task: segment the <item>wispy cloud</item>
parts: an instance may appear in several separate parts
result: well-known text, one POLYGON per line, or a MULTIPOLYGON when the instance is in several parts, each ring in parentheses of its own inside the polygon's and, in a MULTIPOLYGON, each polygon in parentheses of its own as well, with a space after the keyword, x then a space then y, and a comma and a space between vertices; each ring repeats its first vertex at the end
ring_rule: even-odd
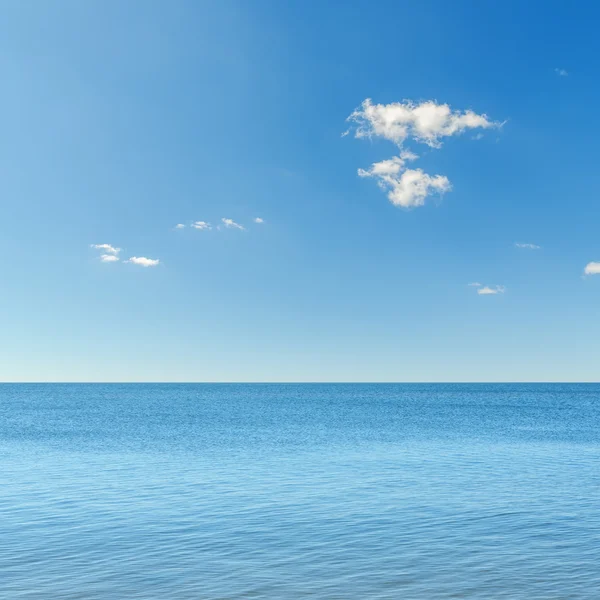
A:
POLYGON ((193 223, 192 223, 191 227, 192 227, 199 230, 208 230, 212 229, 212 227, 210 223, 203 221, 197 221, 193 223))
POLYGON ((185 225, 180 223, 178 224, 173 228, 177 229, 181 229, 185 228, 185 225))
POLYGON ((490 295, 501 294, 505 292, 505 287, 503 286, 497 285, 492 287, 487 286, 479 287, 477 290, 477 294, 482 295, 490 295))
POLYGON ((254 220, 254 222, 258 224, 262 224, 264 223, 264 219, 260 217, 255 217, 254 220))
POLYGON ((111 254, 102 254, 99 259, 103 262, 116 262, 120 260, 117 255, 111 254))
POLYGON ((160 263, 159 259, 152 259, 144 257, 134 257, 136 256, 130 258, 124 262, 135 264, 144 267, 152 267, 156 266, 160 263))
POLYGON ((589 262, 586 266, 584 270, 584 274, 587 275, 599 275, 600 273, 600 262, 589 262))
POLYGON ((482 285, 481 283, 477 282, 474 282, 467 284, 468 286, 477 287, 481 287, 482 285))
POLYGON ((246 228, 231 219, 227 218, 222 218, 221 220, 225 227, 229 228, 233 228, 241 230, 243 230, 246 228))
POLYGON ((536 250, 541 249, 541 246, 535 244, 529 243, 514 243, 517 248, 525 249, 529 249, 536 250))
POLYGON ((436 148, 442 145, 441 139, 461 133, 468 129, 500 127, 501 123, 492 121, 484 114, 477 114, 471 110, 461 111, 453 111, 448 104, 438 104, 434 101, 427 101, 416 104, 409 100, 387 104, 373 104, 372 100, 368 98, 346 119, 354 125, 355 138, 380 137, 391 141, 400 146, 409 138, 436 148))
POLYGON ((91 248, 104 251, 106 253, 116 255, 122 250, 119 248, 111 246, 113 245, 107 244, 91 244, 91 248))
POLYGON ((568 76, 568 72, 565 69, 561 68, 555 68, 554 70, 557 75, 564 77, 568 76))

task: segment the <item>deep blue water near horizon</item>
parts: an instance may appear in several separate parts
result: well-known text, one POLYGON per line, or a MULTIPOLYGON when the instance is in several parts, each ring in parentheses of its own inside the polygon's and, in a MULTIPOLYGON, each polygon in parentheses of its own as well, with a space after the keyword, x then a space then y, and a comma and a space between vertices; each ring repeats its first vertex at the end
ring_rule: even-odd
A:
POLYGON ((0 384, 0 599, 142 599, 146 600, 315 599, 464 599, 600 599, 600 384, 0 384))

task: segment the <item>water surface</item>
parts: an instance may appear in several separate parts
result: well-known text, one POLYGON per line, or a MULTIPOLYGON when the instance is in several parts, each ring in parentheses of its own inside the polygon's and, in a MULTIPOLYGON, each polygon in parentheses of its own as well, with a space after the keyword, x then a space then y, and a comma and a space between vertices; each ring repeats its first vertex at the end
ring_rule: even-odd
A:
POLYGON ((0 384, 0 598, 5 599, 159 599, 163 600, 296 599, 449 599, 598 600, 600 589, 600 385, 382 385, 201 385, 0 384))

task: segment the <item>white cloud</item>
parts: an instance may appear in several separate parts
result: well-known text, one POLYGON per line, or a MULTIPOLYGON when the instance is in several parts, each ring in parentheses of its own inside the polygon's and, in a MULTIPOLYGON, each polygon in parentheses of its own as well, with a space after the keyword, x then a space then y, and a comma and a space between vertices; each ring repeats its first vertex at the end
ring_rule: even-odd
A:
POLYGON ((175 226, 175 229, 181 229, 185 228, 185 225, 180 223, 175 226))
MULTIPOLYGON (((443 138, 461 134, 466 130, 496 128, 503 124, 492 121, 484 114, 478 114, 471 110, 461 111, 453 111, 448 104, 439 104, 434 101, 427 101, 417 104, 409 100, 387 104, 373 104, 372 99, 366 99, 347 119, 351 124, 349 131, 354 131, 355 138, 372 137, 379 137, 389 140, 401 148, 408 139, 423 143, 433 148, 441 148, 443 138)), ((362 169, 357 170, 360 177, 376 177, 379 187, 387 191, 388 198, 394 205, 408 208, 424 205, 426 197, 433 194, 444 194, 452 189, 449 179, 442 175, 430 175, 419 169, 406 169, 406 161, 414 160, 418 157, 410 151, 402 150, 400 156, 372 164, 368 170, 362 169)))
POLYGON ((486 114, 478 114, 470 110, 462 111, 453 111, 448 104, 438 104, 434 101, 427 101, 417 104, 410 101, 398 102, 387 104, 373 104, 372 99, 367 99, 346 119, 355 125, 354 132, 356 138, 377 136, 389 140, 400 146, 409 138, 436 148, 442 147, 441 138, 447 137, 461 133, 468 129, 498 127, 502 124, 489 120, 486 114))
POLYGON ((212 226, 207 222, 201 221, 197 221, 193 223, 192 223, 191 227, 201 230, 208 230, 212 229, 212 226))
POLYGON ((145 267, 153 267, 158 265, 160 261, 157 259, 152 259, 144 257, 137 257, 133 256, 129 260, 124 262, 131 263, 145 267))
POLYGON ((262 224, 264 223, 264 219, 259 217, 255 217, 257 218, 254 218, 254 222, 258 224, 262 224))
POLYGON ((230 228, 234 228, 242 230, 246 229, 245 228, 231 219, 225 218, 220 219, 225 226, 225 227, 230 228))
POLYGON ((586 266, 584 270, 584 274, 587 275, 600 275, 600 262, 591 262, 586 265, 586 266))
POLYGON ((112 254, 102 254, 99 259, 103 262, 114 262, 119 261, 119 259, 116 255, 112 254))
POLYGON ((477 288, 477 294, 482 295, 493 295, 503 293, 506 291, 504 286, 497 285, 493 287, 486 286, 477 288))
POLYGON ((399 179, 390 178, 391 188, 387 196, 394 205, 405 207, 409 207, 422 206, 427 196, 434 193, 443 194, 451 189, 451 185, 447 177, 438 175, 432 176, 425 173, 420 169, 409 169, 402 174, 399 179))
POLYGON ((110 254, 116 255, 122 250, 119 248, 113 247, 112 245, 108 244, 92 244, 91 247, 95 249, 102 250, 110 254))
POLYGON ((516 248, 529 249, 536 250, 542 248, 538 245, 529 243, 515 243, 516 248))
POLYGON ((387 191, 388 198, 394 205, 406 208, 421 206, 425 203, 425 198, 433 193, 443 194, 451 189, 451 185, 447 177, 439 175, 432 176, 425 173, 420 169, 405 169, 405 163, 409 160, 414 160, 418 157, 411 152, 403 151, 400 156, 374 163, 368 170, 358 169, 358 176, 363 177, 376 177, 379 187, 387 191))
POLYGON ((568 76, 568 72, 564 69, 560 68, 556 68, 554 69, 558 76, 568 76))
POLYGON ((408 151, 402 151, 400 156, 378 162, 372 164, 369 170, 358 169, 359 176, 364 177, 374 176, 379 177, 393 176, 398 174, 405 169, 405 165, 406 161, 415 160, 418 156, 408 151))
POLYGON ((481 287, 482 285, 481 283, 477 282, 474 282, 467 284, 468 286, 477 287, 481 287))

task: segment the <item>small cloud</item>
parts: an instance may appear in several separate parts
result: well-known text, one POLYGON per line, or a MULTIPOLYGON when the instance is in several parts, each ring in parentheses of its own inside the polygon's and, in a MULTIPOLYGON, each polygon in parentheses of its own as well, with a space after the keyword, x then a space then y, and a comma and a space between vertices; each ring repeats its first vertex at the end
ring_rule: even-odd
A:
POLYGON ((358 168, 358 175, 363 178, 368 177, 375 178, 379 187, 387 193, 388 198, 392 204, 405 208, 411 208, 424 205, 427 197, 436 193, 442 195, 451 189, 451 184, 447 177, 439 175, 432 176, 419 169, 406 169, 406 162, 416 160, 417 156, 409 151, 402 151, 400 156, 374 163, 368 170, 358 168))
POLYGON ((254 222, 258 224, 262 224, 264 223, 264 219, 259 217, 255 217, 257 218, 254 218, 254 222))
POLYGON ((229 228, 233 228, 241 230, 245 230, 245 228, 231 219, 226 218, 222 218, 221 220, 225 227, 229 228))
POLYGON ((560 68, 555 68, 554 70, 557 75, 560 76, 564 77, 568 76, 568 72, 564 69, 560 68))
POLYGON ((478 114, 469 109, 464 111, 452 110, 448 104, 439 104, 434 101, 427 101, 417 104, 409 100, 387 104, 373 104, 372 99, 366 99, 348 118, 356 138, 373 137, 382 137, 400 146, 409 138, 438 149, 442 144, 442 138, 458 135, 469 129, 501 128, 502 123, 491 121, 486 114, 478 114))
POLYGON ((122 250, 119 248, 113 247, 112 245, 108 244, 92 244, 91 247, 95 249, 102 250, 107 253, 115 255, 116 255, 122 250))
POLYGON ((343 132, 342 132, 341 136, 342 138, 347 136, 350 133, 350 129, 347 129, 343 132))
POLYGON ((153 267, 158 265, 160 261, 157 259, 152 259, 144 257, 137 257, 133 256, 129 260, 124 262, 132 263, 140 266, 147 267, 153 267))
POLYGON ((473 283, 469 283, 468 286, 477 287, 481 287, 482 285, 481 283, 477 282, 471 282, 473 283))
POLYGON ((212 226, 207 222, 201 221, 197 221, 193 223, 192 223, 191 227, 192 227, 199 230, 208 230, 212 229, 212 226))
POLYGON ((600 275, 600 262, 591 262, 586 265, 586 266, 584 270, 584 274, 587 275, 600 275))
POLYGON ((491 295, 500 294, 505 292, 505 287, 503 286, 497 285, 493 287, 486 286, 477 288, 477 293, 480 295, 491 295))
POLYGON ((515 243, 515 247, 524 249, 528 249, 537 250, 541 248, 539 245, 528 243, 515 243))
POLYGON ((175 226, 175 229, 181 229, 185 228, 185 225, 180 223, 175 226))
POLYGON ((472 137, 473 140, 480 140, 484 137, 483 133, 480 132, 473 136, 472 137))
POLYGON ((119 259, 116 255, 112 254, 102 254, 99 259, 103 262, 114 262, 119 261, 119 259))

